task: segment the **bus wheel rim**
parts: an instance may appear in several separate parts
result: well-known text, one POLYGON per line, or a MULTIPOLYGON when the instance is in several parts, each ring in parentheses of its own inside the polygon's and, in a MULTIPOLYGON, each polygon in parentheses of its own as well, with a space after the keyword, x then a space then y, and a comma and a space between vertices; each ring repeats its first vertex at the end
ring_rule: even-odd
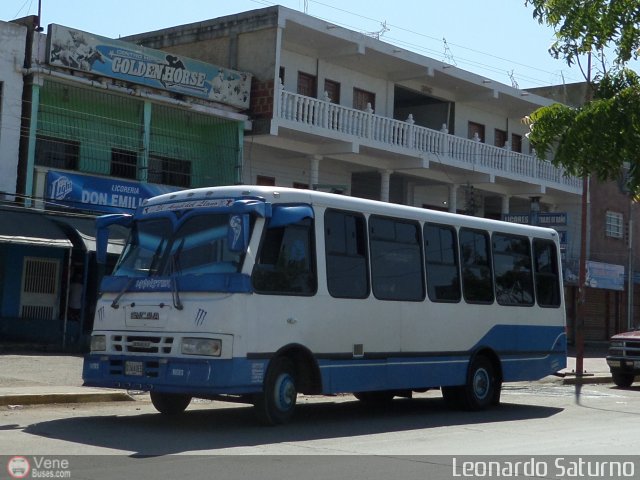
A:
POLYGON ((490 387, 490 378, 488 373, 486 369, 482 368, 476 371, 474 375, 473 382, 473 390, 476 397, 481 400, 485 399, 489 393, 490 387))

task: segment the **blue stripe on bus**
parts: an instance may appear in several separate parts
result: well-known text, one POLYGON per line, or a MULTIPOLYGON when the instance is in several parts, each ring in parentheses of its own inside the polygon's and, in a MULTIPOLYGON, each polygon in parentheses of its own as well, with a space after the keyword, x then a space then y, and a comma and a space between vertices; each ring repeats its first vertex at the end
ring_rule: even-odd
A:
POLYGON ((253 292, 250 276, 240 273, 205 273, 207 274, 190 275, 186 274, 179 277, 143 277, 109 276, 103 278, 100 288, 102 292, 120 293, 129 292, 171 292, 175 287, 180 292, 214 292, 237 293, 248 293, 253 292))
MULTIPOLYGON (((322 379, 322 394, 376 390, 415 389, 464 384, 470 356, 476 351, 489 347, 499 356, 504 381, 536 380, 552 374, 566 367, 566 336, 563 327, 508 326, 504 325, 492 328, 469 352, 418 354, 414 356, 390 356, 386 358, 373 358, 333 359, 320 356, 318 362, 322 379)), ((222 394, 247 394, 260 392, 269 358, 204 359, 127 356, 88 355, 84 363, 83 376, 86 386, 162 391, 172 393, 187 393, 193 396, 202 396, 222 394), (125 375, 126 361, 143 362, 143 375, 125 375)))

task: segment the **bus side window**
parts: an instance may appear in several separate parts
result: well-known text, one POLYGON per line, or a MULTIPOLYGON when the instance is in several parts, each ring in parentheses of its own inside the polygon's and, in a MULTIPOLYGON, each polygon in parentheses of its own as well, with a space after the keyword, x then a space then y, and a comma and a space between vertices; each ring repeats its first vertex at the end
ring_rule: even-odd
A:
POLYGON ((534 294, 530 242, 527 237, 498 233, 494 233, 492 240, 495 278, 496 298, 500 305, 519 306, 532 306, 534 302, 534 294))
POLYGON ((430 300, 436 302, 459 302, 461 298, 460 279, 458 260, 456 232, 454 228, 447 225, 425 224, 424 231, 425 254, 427 278, 427 289, 430 300))
POLYGON ((317 288, 317 280, 315 268, 315 257, 314 253, 312 220, 307 218, 298 223, 274 228, 267 228, 254 269, 252 276, 253 285, 256 291, 260 293, 303 295, 313 295, 317 288))
POLYGON ((462 275, 463 294, 466 302, 471 303, 477 303, 490 304, 494 301, 492 274, 490 258, 490 246, 488 232, 461 228, 459 235, 462 275))
POLYGON ((560 285, 557 258, 557 252, 555 244, 548 240, 534 239, 533 243, 534 255, 534 262, 535 282, 538 305, 542 307, 559 307, 561 303, 560 296, 560 285))
POLYGON ((419 224, 412 221, 373 216, 369 220, 369 236, 371 259, 372 289, 375 297, 381 300, 412 301, 423 301, 425 296, 421 232, 419 224))
POLYGON ((325 227, 325 246, 327 277, 327 287, 331 296, 338 298, 366 298, 369 294, 368 269, 366 241, 366 233, 365 218, 360 214, 335 210, 327 210, 324 217, 325 227))

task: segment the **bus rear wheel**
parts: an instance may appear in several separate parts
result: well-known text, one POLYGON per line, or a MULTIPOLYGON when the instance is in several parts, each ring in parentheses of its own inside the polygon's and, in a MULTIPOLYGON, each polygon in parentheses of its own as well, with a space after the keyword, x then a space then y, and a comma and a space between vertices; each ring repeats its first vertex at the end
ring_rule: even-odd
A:
POLYGON ((297 391, 295 373, 293 365, 289 359, 283 357, 274 359, 268 369, 264 383, 263 392, 255 397, 254 404, 254 408, 259 420, 266 425, 274 425, 287 423, 293 415, 295 409, 297 397, 297 391))
POLYGON ((459 392, 461 405, 464 409, 473 411, 482 410, 498 404, 500 397, 501 383, 494 366, 490 359, 483 355, 479 355, 474 358, 469 366, 466 383, 459 392))
POLYGON ((177 394, 171 394, 151 391, 150 395, 152 403, 157 411, 165 415, 176 415, 182 413, 188 406, 191 400, 191 397, 187 395, 177 394))

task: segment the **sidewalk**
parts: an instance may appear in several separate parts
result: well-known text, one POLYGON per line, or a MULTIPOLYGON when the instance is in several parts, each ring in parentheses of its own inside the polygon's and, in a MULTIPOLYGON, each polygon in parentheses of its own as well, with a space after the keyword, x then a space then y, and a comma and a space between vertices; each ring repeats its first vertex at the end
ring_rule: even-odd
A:
MULTIPOLYGON (((119 401, 132 401, 132 397, 124 391, 82 387, 82 356, 35 352, 0 354, 0 406, 38 404, 119 401)), ((544 380, 566 384, 611 383, 611 376, 605 360, 606 347, 598 346, 587 346, 583 362, 583 375, 579 376, 575 375, 576 363, 575 351, 570 349, 567 361, 568 367, 561 372, 564 377, 548 377, 544 380)))

